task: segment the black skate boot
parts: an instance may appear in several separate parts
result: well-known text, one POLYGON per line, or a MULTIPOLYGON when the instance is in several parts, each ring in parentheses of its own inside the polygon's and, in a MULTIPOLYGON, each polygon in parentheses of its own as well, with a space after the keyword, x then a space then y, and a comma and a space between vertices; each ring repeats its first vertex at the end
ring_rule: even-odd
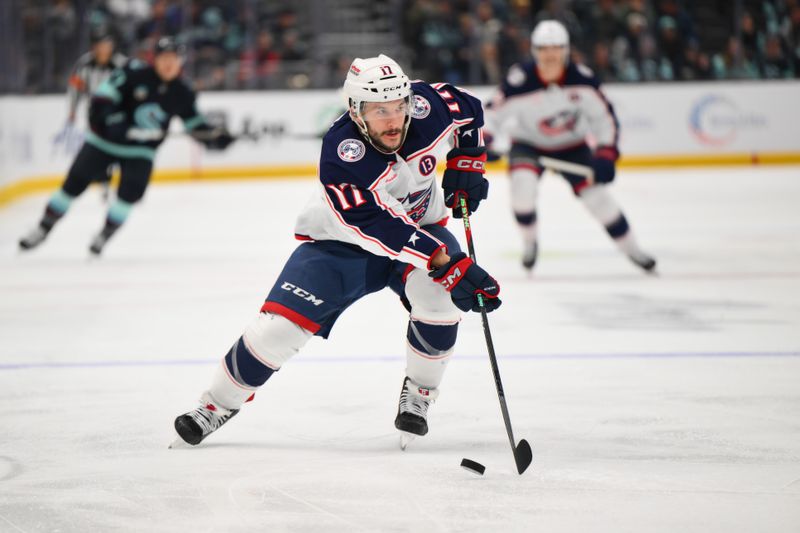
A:
POLYGON ((647 274, 655 274, 657 262, 654 258, 646 254, 639 252, 640 253, 632 254, 628 255, 629 259, 635 264, 644 270, 647 274))
POLYGON ((95 236, 90 245, 89 251, 94 255, 98 256, 101 254, 105 246, 110 239, 121 226, 110 222, 107 222, 101 232, 95 236))
POLYGON ((439 393, 437 389, 423 387, 418 385, 406 376, 401 391, 397 415, 395 421, 395 426, 401 433, 401 449, 405 449, 408 444, 417 436, 424 436, 428 433, 427 412, 430 404, 434 402, 439 393))
POLYGON ((21 238, 19 241, 19 247, 23 250, 30 250, 41 244, 46 238, 50 231, 40 225, 21 238))
POLYGON ((532 270, 537 260, 538 256, 538 241, 534 241, 534 242, 526 244, 523 253, 522 263, 523 267, 527 270, 532 270))
POLYGON ((175 429, 182 440, 188 444, 193 445, 197 445, 209 435, 218 429, 239 412, 239 410, 229 410, 214 404, 208 394, 204 394, 201 400, 200 406, 193 410, 176 418, 174 424, 175 429))

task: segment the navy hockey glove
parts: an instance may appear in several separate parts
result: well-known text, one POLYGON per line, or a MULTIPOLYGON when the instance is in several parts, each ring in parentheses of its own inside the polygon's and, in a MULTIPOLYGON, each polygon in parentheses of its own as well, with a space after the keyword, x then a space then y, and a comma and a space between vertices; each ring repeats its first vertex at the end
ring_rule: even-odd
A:
POLYGON ((486 147, 453 148, 447 155, 447 167, 444 173, 442 184, 444 191, 445 206, 453 209, 453 218, 461 218, 462 214, 459 204, 459 197, 463 195, 466 199, 469 213, 476 211, 481 200, 487 199, 489 183, 483 176, 485 171, 486 153, 486 147))
POLYGON ((618 151, 612 147, 598 147, 595 151, 591 164, 593 170, 595 183, 609 183, 613 181, 615 177, 615 163, 619 156, 618 151))
POLYGON ((451 257, 448 263, 437 268, 428 274, 435 281, 443 285, 450 294, 455 305, 463 311, 480 311, 478 295, 482 295, 485 309, 490 312, 496 309, 502 304, 498 296, 500 289, 497 281, 462 252, 458 252, 451 257))

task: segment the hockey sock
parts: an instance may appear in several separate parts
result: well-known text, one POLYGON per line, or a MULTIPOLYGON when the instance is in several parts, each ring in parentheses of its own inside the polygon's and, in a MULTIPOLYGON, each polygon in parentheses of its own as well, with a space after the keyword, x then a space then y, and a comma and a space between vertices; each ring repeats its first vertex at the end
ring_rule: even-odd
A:
POLYGON ((74 198, 66 193, 61 188, 51 196, 39 225, 45 232, 49 232, 53 227, 64 215, 69 208, 74 198))
POLYGON ((536 211, 529 213, 523 213, 515 212, 515 217, 521 232, 525 244, 528 245, 534 243, 537 239, 537 224, 538 216, 536 211))
POLYGON ((107 221, 117 226, 117 228, 123 224, 128 217, 133 206, 133 204, 119 199, 116 199, 111 205, 108 211, 107 217, 107 221))
POLYGON ((254 357, 247 347, 245 342, 244 337, 240 337, 225 356, 224 361, 226 367, 229 373, 237 383, 247 387, 254 388, 258 387, 264 384, 275 371, 264 364, 254 357))
POLYGON ((441 382, 445 370, 453 351, 457 335, 458 323, 450 324, 432 324, 411 318, 408 323, 407 338, 407 362, 406 375, 419 385, 431 388, 437 388, 441 382))

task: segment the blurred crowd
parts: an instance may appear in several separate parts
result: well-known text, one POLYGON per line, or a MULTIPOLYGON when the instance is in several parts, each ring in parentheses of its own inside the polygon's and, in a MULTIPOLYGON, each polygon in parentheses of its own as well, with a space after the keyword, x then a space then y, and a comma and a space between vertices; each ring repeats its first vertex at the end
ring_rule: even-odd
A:
POLYGON ((558 19, 566 25, 571 35, 573 59, 589 65, 606 81, 630 82, 688 80, 790 78, 800 75, 800 0, 543 0, 412 0, 406 10, 403 41, 416 51, 414 66, 423 71, 428 78, 464 83, 497 83, 510 64, 529 55, 531 30, 542 19, 558 19))
MULTIPOLYGON (((0 78, 22 71, 21 93, 62 91, 76 58, 100 35, 112 33, 122 53, 147 59, 153 42, 162 35, 178 35, 187 45, 187 70, 200 90, 228 89, 299 88, 338 85, 338 75, 349 63, 351 54, 328 55, 319 42, 326 29, 324 20, 310 16, 314 10, 387 5, 398 15, 392 22, 396 38, 398 59, 408 61, 415 77, 464 84, 497 84, 511 64, 529 56, 530 33, 539 20, 554 18, 562 21, 571 33, 573 58, 592 67, 605 81, 630 82, 688 80, 787 78, 800 76, 800 0, 329 0, 37 0, 23 0, 14 21, 5 19, 1 28, 21 56, 7 60, 0 78), (310 75, 321 70, 331 71, 328 75, 310 75)), ((370 33, 368 23, 353 32, 370 33)))

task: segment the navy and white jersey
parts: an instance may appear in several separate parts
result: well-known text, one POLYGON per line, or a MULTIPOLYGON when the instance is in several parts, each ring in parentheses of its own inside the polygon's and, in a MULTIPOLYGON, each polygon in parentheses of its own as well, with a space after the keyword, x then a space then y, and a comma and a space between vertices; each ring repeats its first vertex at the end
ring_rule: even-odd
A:
POLYGON ((592 135, 597 145, 617 148, 618 136, 618 122, 612 106, 603 93, 598 79, 591 70, 583 65, 571 63, 566 67, 563 77, 559 82, 547 85, 539 78, 535 61, 530 61, 513 65, 488 106, 486 114, 487 128, 491 131, 502 131, 509 134, 513 141, 530 145, 542 150, 555 151, 577 147, 585 144, 588 133, 592 135))
POLYGON ((173 115, 181 118, 187 131, 206 125, 205 120, 196 107, 196 96, 194 90, 180 77, 168 82, 162 80, 151 66, 137 60, 131 60, 123 68, 114 70, 108 79, 102 83, 92 96, 89 117, 91 130, 87 134, 85 141, 106 152, 121 157, 153 158, 157 147, 163 142, 173 115))
POLYGON ((121 68, 128 62, 127 57, 119 53, 114 53, 107 64, 101 65, 95 59, 94 53, 90 51, 80 57, 73 68, 69 80, 68 87, 69 109, 70 115, 74 116, 81 98, 90 95, 96 91, 102 82, 106 80, 114 69, 121 68))
POLYGON ((374 254, 387 257, 427 269, 432 256, 446 245, 419 226, 445 222, 448 214, 441 189, 436 179, 436 168, 453 146, 482 146, 483 113, 480 100, 458 88, 445 84, 429 84, 416 81, 412 83, 413 103, 409 128, 401 149, 393 154, 382 153, 371 145, 346 112, 331 127, 323 139, 319 169, 319 187, 299 216, 296 226, 296 237, 302 240, 334 240, 356 245, 374 254))

